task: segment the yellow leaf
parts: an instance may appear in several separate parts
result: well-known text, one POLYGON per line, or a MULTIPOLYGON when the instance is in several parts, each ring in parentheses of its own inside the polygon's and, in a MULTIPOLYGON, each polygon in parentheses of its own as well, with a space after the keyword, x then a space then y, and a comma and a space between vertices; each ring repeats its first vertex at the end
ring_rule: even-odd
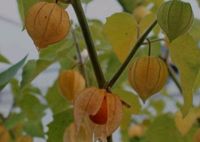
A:
POLYGON ((175 63, 179 70, 180 74, 180 83, 182 87, 184 99, 184 105, 182 109, 182 112, 185 116, 189 110, 192 105, 193 94, 195 90, 194 91, 195 82, 196 78, 197 78, 200 67, 200 50, 198 47, 197 43, 189 34, 185 34, 185 35, 180 37, 170 44, 170 54, 173 62, 175 63))
POLYGON ((137 30, 136 29, 137 25, 133 15, 123 12, 121 13, 117 13, 107 18, 106 24, 104 26, 103 30, 109 42, 110 42, 115 53, 121 62, 125 59, 128 54, 130 50, 133 46, 136 41, 137 30))
POLYGON ((179 130, 182 135, 186 135, 192 127, 198 117, 200 117, 200 109, 191 109, 189 113, 184 117, 182 113, 181 112, 177 112, 175 117, 175 121, 177 129, 179 130))

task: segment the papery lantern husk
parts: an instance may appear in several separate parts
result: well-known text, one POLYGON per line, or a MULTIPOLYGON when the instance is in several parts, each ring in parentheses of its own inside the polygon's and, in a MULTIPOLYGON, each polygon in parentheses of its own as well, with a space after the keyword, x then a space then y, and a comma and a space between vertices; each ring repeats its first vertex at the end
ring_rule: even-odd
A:
POLYGON ((77 94, 85 88, 85 80, 82 75, 78 72, 73 70, 64 70, 66 71, 62 71, 59 76, 59 85, 62 95, 67 99, 71 101, 73 101, 77 94))
POLYGON ((85 120, 84 123, 82 123, 78 133, 76 132, 76 128, 74 123, 73 123, 65 130, 63 142, 93 142, 92 132, 90 128, 89 127, 88 123, 85 120))
POLYGON ((0 125, 0 142, 10 142, 10 136, 8 131, 1 123, 0 125))
POLYGON ((162 60, 158 57, 148 56, 144 56, 146 57, 142 57, 135 59, 129 70, 129 76, 128 78, 130 83, 133 88, 139 95, 143 101, 144 102, 145 102, 147 98, 158 92, 162 89, 166 82, 168 77, 168 70, 166 65, 163 60, 162 60))
POLYGON ((69 17, 67 13, 64 9, 60 7, 55 3, 41 2, 39 2, 35 4, 29 9, 25 19, 25 26, 27 30, 28 33, 38 48, 44 48, 51 44, 55 43, 65 38, 69 31, 70 27, 70 22, 69 17))
POLYGON ((16 142, 33 142, 33 138, 29 136, 25 135, 23 136, 19 136, 16 140, 16 142))
POLYGON ((81 124, 85 118, 89 120, 89 125, 92 130, 94 134, 95 140, 100 139, 101 139, 102 142, 106 141, 106 137, 111 135, 119 126, 122 118, 122 104, 118 96, 112 94, 103 89, 100 89, 93 87, 89 88, 87 88, 80 92, 74 103, 74 118, 77 129, 78 131, 81 125, 81 124), (107 122, 104 124, 99 125, 90 120, 89 116, 97 114, 99 110, 104 99, 104 97, 106 97, 107 105, 107 122))

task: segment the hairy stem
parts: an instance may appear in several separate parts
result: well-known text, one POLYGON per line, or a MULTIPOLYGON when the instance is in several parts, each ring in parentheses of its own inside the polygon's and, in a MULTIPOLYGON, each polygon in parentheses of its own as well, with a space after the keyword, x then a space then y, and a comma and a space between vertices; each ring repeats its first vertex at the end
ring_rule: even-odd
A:
POLYGON ((76 14, 82 30, 84 38, 86 43, 89 56, 92 63, 93 68, 98 84, 99 87, 102 89, 105 83, 106 82, 101 68, 98 60, 97 55, 94 44, 92 38, 87 21, 87 20, 82 7, 81 2, 80 0, 71 0, 71 2, 76 14))
POLYGON ((146 38, 148 35, 156 25, 157 24, 157 20, 155 20, 145 32, 139 39, 128 56, 117 72, 114 75, 108 83, 106 83, 105 87, 107 88, 111 88, 115 83, 123 72, 131 60, 133 56, 134 56, 136 52, 143 43, 146 38))

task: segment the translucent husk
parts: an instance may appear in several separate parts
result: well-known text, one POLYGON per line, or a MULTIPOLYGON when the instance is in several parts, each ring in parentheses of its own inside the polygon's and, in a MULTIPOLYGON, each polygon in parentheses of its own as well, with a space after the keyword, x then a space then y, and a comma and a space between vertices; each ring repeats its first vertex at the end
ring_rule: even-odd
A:
POLYGON ((94 136, 95 140, 99 139, 103 142, 105 142, 107 137, 111 135, 119 126, 122 118, 122 104, 118 96, 112 94, 107 92, 103 89, 100 89, 92 87, 93 88, 88 88, 82 91, 78 97, 76 98, 74 106, 74 115, 76 127, 79 132, 80 127, 83 122, 84 119, 88 119, 89 125, 94 134, 94 136), (104 98, 105 96, 107 100, 107 114, 108 116, 106 124, 100 125, 96 124, 89 119, 89 115, 94 115, 97 113, 101 106, 101 105, 104 98))

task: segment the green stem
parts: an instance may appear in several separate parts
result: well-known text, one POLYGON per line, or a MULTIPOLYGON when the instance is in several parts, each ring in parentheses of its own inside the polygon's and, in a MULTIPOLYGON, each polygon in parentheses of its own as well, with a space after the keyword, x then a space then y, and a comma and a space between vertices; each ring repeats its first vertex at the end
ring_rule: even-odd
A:
POLYGON ((106 82, 101 68, 98 60, 97 55, 94 44, 92 38, 89 28, 88 23, 87 25, 87 20, 82 7, 81 2, 80 0, 71 0, 71 2, 76 14, 82 30, 85 40, 87 47, 88 53, 92 63, 93 68, 98 84, 98 85, 102 89, 105 83, 106 82))
POLYGON ((118 79, 125 69, 131 60, 133 56, 134 56, 136 52, 143 43, 146 38, 148 35, 156 25, 157 24, 157 20, 155 20, 145 32, 140 38, 137 42, 128 56, 117 72, 114 75, 108 83, 106 83, 105 88, 107 88, 107 89, 112 87, 118 79))
POLYGON ((87 79, 88 81, 87 77, 84 65, 83 60, 81 55, 81 51, 78 43, 76 38, 76 34, 73 28, 72 27, 71 33, 72 31, 73 40, 74 38, 75 45, 77 52, 78 62, 80 63, 80 67, 79 68, 81 72, 81 73, 85 79, 86 81, 86 86, 88 86, 88 84, 87 79))

